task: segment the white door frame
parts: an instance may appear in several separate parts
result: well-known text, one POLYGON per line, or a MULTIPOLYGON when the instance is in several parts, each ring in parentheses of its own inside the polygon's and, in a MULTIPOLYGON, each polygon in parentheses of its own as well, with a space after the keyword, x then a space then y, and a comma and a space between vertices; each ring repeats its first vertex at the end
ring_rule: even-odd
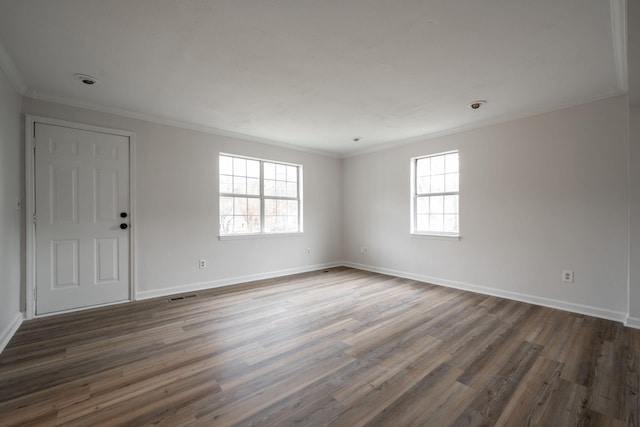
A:
POLYGON ((122 136, 129 138, 129 214, 130 218, 129 251, 129 301, 135 300, 136 291, 135 246, 136 226, 135 187, 135 133, 126 131, 83 124, 28 114, 25 117, 25 157, 26 227, 26 293, 25 297, 26 307, 25 315, 27 319, 86 309, 82 308, 41 315, 36 315, 35 293, 36 285, 35 281, 36 257, 35 225, 33 220, 35 212, 35 156, 34 152, 35 144, 35 123, 62 126, 82 130, 106 133, 122 136))

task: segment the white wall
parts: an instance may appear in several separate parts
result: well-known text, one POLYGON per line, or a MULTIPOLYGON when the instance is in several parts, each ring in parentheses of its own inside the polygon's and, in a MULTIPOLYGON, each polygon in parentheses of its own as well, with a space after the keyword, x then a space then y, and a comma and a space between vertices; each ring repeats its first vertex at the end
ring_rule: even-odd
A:
POLYGON ((137 144, 136 161, 136 190, 137 218, 133 225, 137 246, 137 288, 139 297, 148 297, 264 277, 314 269, 340 262, 342 258, 341 221, 342 180, 340 159, 137 120, 26 98, 22 106, 25 113, 135 132, 137 144), (217 156, 219 152, 237 154, 301 164, 304 175, 304 234, 300 236, 226 240, 218 240, 217 156), (199 258, 208 259, 208 269, 198 270, 199 258))
POLYGON ((343 261, 357 266, 600 316, 624 321, 629 306, 628 289, 627 97, 618 97, 511 122, 339 160, 310 153, 214 135, 25 98, 22 105, 25 113, 132 131, 137 135, 137 220, 134 226, 137 242, 137 279, 139 296, 146 297, 310 269, 343 261), (305 234, 300 237, 230 240, 217 240, 217 155, 219 151, 303 164, 305 183, 305 234), (409 234, 409 158, 456 148, 461 152, 461 240, 416 237, 409 234), (561 270, 575 270, 575 284, 562 284, 561 270), (209 269, 197 269, 198 258, 207 258, 209 269), (361 245, 369 246, 369 254, 360 254, 361 245))
POLYGON ((0 351, 2 350, 20 323, 22 318, 20 302, 21 292, 21 274, 22 266, 21 237, 22 211, 17 209, 17 199, 22 200, 21 193, 22 172, 21 159, 21 123, 20 114, 21 98, 0 68, 0 351))
POLYGON ((628 324, 640 328, 640 28, 637 24, 640 20, 640 2, 634 1, 627 1, 627 52, 629 99, 629 185, 630 207, 629 211, 630 241, 629 297, 629 315, 628 324))
POLYGON ((640 106, 629 109, 629 125, 630 130, 629 134, 630 148, 629 157, 630 209, 629 213, 630 225, 630 258, 629 281, 629 324, 640 328, 640 106))
POLYGON ((505 296, 624 321, 627 310, 627 162, 626 97, 618 97, 515 121, 349 158, 344 162, 344 213, 345 259, 352 265, 505 296), (409 234, 410 200, 410 157, 460 149, 461 175, 461 240, 416 237, 409 234), (563 284, 560 277, 563 269, 575 270, 575 284, 563 284), (369 247, 369 254, 359 253, 362 245, 369 247))

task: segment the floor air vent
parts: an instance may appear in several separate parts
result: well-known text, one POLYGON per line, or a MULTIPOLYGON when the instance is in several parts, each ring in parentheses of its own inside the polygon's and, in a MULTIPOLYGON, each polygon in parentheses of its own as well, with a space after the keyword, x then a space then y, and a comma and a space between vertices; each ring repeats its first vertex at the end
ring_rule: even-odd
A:
POLYGON ((179 301, 183 300, 197 297, 197 294, 191 294, 187 295, 177 296, 169 298, 169 301, 172 302, 179 301))

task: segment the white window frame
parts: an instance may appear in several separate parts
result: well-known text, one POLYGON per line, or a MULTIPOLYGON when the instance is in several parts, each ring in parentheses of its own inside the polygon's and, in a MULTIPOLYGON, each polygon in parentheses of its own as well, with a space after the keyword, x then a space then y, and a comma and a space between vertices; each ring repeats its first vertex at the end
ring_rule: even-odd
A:
MULTIPOLYGON (((422 159, 443 156, 450 154, 457 153, 460 160, 460 151, 458 149, 441 152, 411 158, 410 168, 411 182, 410 189, 411 187, 410 232, 412 235, 421 236, 451 238, 460 238, 460 184, 458 184, 458 191, 426 192, 422 193, 418 193, 417 177, 417 162, 422 159), (451 195, 458 195, 458 232, 436 231, 428 231, 418 230, 417 225, 417 204, 418 198, 428 196, 447 196, 451 195)), ((462 176, 458 165, 458 177, 462 176)))
POLYGON ((280 161, 220 152, 218 156, 218 235, 221 240, 227 239, 295 235, 303 235, 303 165, 280 161), (260 184, 259 195, 255 195, 235 193, 224 193, 220 191, 220 178, 221 174, 219 169, 221 156, 256 161, 260 163, 260 184), (254 198, 260 200, 260 232, 235 233, 237 232, 223 233, 220 226, 221 207, 220 200, 223 197, 237 197, 254 198), (271 163, 277 165, 283 165, 297 168, 297 197, 277 196, 266 196, 264 193, 264 163, 271 163), (265 199, 274 200, 286 200, 297 201, 298 205, 298 231, 265 231, 265 199))

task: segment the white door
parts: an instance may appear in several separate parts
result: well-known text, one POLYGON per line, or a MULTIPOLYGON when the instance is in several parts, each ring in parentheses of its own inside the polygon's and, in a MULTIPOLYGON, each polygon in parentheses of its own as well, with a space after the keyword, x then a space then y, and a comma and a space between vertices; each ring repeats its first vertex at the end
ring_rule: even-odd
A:
POLYGON ((37 123, 35 127, 36 288, 36 314, 43 314, 127 300, 130 298, 129 281, 129 137, 37 123))

